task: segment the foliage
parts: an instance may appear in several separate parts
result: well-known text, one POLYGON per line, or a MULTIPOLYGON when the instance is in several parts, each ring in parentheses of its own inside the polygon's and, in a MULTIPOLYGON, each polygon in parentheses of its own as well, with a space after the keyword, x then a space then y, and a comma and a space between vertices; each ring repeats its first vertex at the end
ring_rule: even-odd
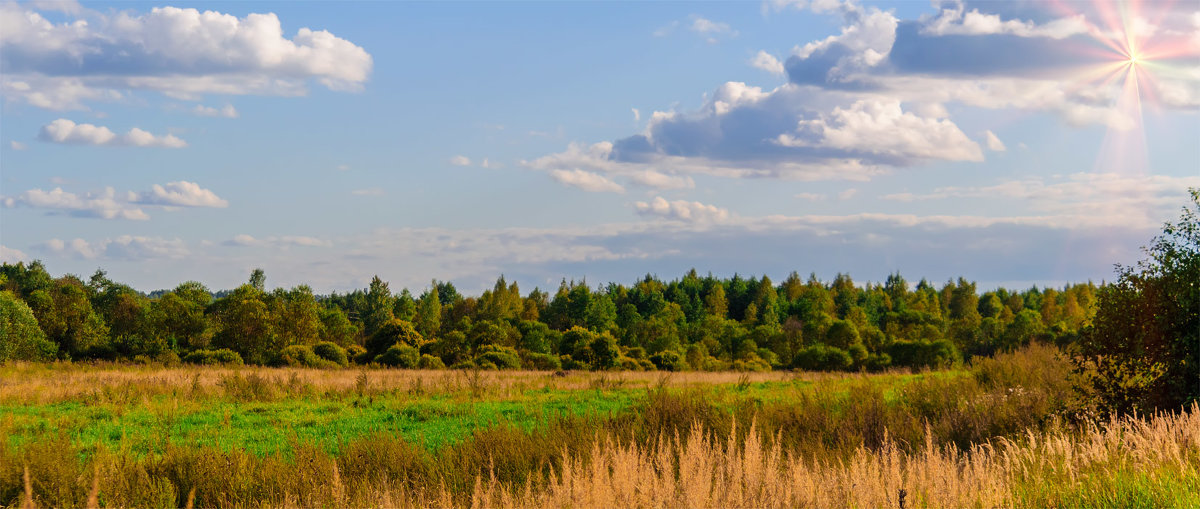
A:
POLYGON ((415 368, 419 365, 420 356, 419 351, 415 348, 406 344, 397 343, 387 349, 381 354, 374 358, 374 362, 385 366, 409 369, 415 368))
POLYGON ((521 361, 515 349, 493 344, 488 344, 480 348, 474 360, 475 365, 484 369, 520 369, 521 365, 521 361))
POLYGON ((0 291, 0 363, 7 361, 45 361, 54 359, 58 346, 47 340, 30 308, 21 300, 8 291, 0 291))
POLYGON ((1134 267, 1117 266, 1118 280, 1099 291, 1093 325, 1082 332, 1077 349, 1078 369, 1087 379, 1088 388, 1094 392, 1101 409, 1126 413, 1159 409, 1176 409, 1200 399, 1200 189, 1190 189, 1191 204, 1185 208, 1178 222, 1165 224, 1162 232, 1145 251, 1148 256, 1134 267))
POLYGON ((320 358, 331 362, 341 367, 346 367, 349 363, 349 359, 347 351, 338 345, 332 342, 319 342, 312 347, 312 351, 320 358))
POLYGON ((278 364, 282 366, 312 368, 323 368, 340 367, 340 365, 332 360, 328 360, 316 354, 312 348, 305 345, 292 345, 284 348, 280 353, 278 364))
POLYGON ((182 360, 186 363, 204 365, 233 365, 238 366, 243 365, 243 359, 235 352, 228 349, 206 350, 201 349, 193 351, 184 356, 182 360))

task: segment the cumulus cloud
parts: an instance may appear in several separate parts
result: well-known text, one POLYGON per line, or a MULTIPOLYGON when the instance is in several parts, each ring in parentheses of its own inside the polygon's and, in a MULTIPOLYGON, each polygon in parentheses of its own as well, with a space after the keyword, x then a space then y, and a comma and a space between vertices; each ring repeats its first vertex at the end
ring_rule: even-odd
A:
POLYGON ((777 75, 785 75, 785 70, 783 64, 780 60, 766 51, 760 50, 755 57, 750 60, 750 65, 761 70, 777 75))
POLYGON ((220 108, 211 107, 198 104, 190 111, 197 116, 212 117, 235 118, 239 117, 239 113, 233 105, 227 104, 220 108))
POLYGON ((42 16, 47 4, 0 4, 5 44, 0 49, 0 64, 5 70, 3 91, 7 96, 49 109, 83 109, 91 100, 111 100, 132 89, 155 90, 177 98, 193 98, 207 93, 290 95, 304 94, 309 80, 334 90, 358 90, 368 78, 373 68, 372 58, 364 49, 325 30, 301 28, 289 38, 283 32, 279 18, 274 13, 253 13, 241 18, 220 12, 162 6, 145 13, 92 11, 83 8, 53 18, 67 18, 59 23, 42 16), (49 81, 50 87, 38 85, 49 81))
POLYGON ((0 244, 0 262, 7 263, 15 263, 28 260, 28 256, 20 250, 14 249, 0 244))
POLYGON ((1007 151, 1005 144, 1000 140, 996 134, 989 130, 985 131, 986 143, 989 150, 999 152, 1007 151))
POLYGON ((202 188, 196 183, 185 181, 177 181, 161 185, 153 185, 151 191, 139 193, 131 202, 135 203, 151 205, 193 207, 202 207, 223 208, 228 206, 228 201, 221 198, 210 190, 202 188))
POLYGON ((656 197, 650 202, 635 202, 635 208, 638 213, 644 216, 656 217, 686 222, 707 223, 721 222, 730 218, 728 210, 711 205, 704 204, 699 202, 682 200, 669 201, 661 197, 656 197))
POLYGON ((579 188, 591 192, 609 192, 622 193, 625 191, 623 187, 615 182, 601 175, 578 169, 570 170, 563 170, 557 169, 550 172, 550 176, 555 180, 562 184, 579 188))
POLYGON ((886 102, 861 100, 846 108, 836 108, 825 118, 800 121, 798 134, 783 134, 777 139, 781 145, 801 147, 809 146, 830 148, 858 153, 865 153, 893 158, 900 161, 919 160, 982 161, 983 157, 979 146, 968 138, 956 125, 947 119, 924 118, 902 110, 899 101, 886 102))
POLYGON ((468 157, 461 155, 457 155, 449 159, 450 164, 457 166, 467 166, 471 165, 471 161, 468 157))
POLYGON ((117 193, 111 186, 99 192, 86 192, 81 194, 65 191, 59 186, 47 192, 41 189, 32 189, 15 196, 0 196, 0 203, 9 208, 22 207, 47 210, 49 214, 66 214, 71 216, 107 219, 146 220, 150 217, 141 206, 157 206, 166 209, 177 207, 205 207, 222 208, 228 206, 228 202, 193 182, 178 181, 162 185, 154 185, 150 191, 117 193))
POLYGON ((18 150, 18 151, 27 149, 27 145, 25 143, 16 141, 10 141, 10 148, 13 150, 18 150))
POLYGON ((629 176, 630 181, 636 184, 657 189, 689 189, 695 187, 695 182, 690 176, 683 176, 669 175, 650 169, 638 173, 634 173, 629 176))
POLYGON ((56 187, 48 192, 38 189, 28 190, 14 197, 2 197, 4 205, 10 208, 20 206, 47 210, 51 213, 64 213, 72 216, 108 219, 147 220, 149 216, 140 208, 130 203, 125 196, 119 196, 113 188, 109 187, 98 193, 75 194, 56 187))
POLYGON ((238 234, 231 239, 221 243, 226 246, 237 247, 267 247, 286 250, 292 247, 328 247, 332 246, 332 242, 314 237, 306 236, 271 236, 263 238, 256 238, 247 234, 238 234))
POLYGON ((41 141, 63 144, 109 146, 161 147, 166 148, 182 148, 188 146, 185 141, 171 134, 159 136, 135 127, 123 135, 117 135, 107 127, 84 123, 79 124, 67 119, 60 118, 42 127, 38 136, 41 141))
POLYGON ((154 237, 123 235, 115 238, 110 238, 91 242, 78 238, 69 241, 53 238, 37 246, 39 250, 49 254, 67 256, 80 259, 102 259, 136 261, 144 261, 160 259, 182 259, 190 254, 186 244, 178 238, 170 239, 154 237))

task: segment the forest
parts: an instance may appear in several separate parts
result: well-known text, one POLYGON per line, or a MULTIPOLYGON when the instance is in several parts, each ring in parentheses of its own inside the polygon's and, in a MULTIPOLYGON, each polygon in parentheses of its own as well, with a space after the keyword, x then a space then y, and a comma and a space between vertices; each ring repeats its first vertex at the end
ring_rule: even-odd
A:
POLYGON ((18 318, 0 360, 111 360, 328 367, 375 364, 405 368, 454 368, 568 370, 763 371, 775 369, 846 371, 949 367, 973 357, 1012 351, 1034 341, 1062 346, 1073 343, 1095 314, 1097 286, 1090 282, 1059 288, 997 289, 979 293, 975 283, 960 278, 935 286, 924 280, 912 286, 898 273, 879 283, 856 284, 849 275, 839 274, 830 283, 792 273, 778 285, 767 276, 718 278, 693 271, 668 282, 649 274, 631 286, 614 283, 594 289, 584 281, 563 281, 553 295, 536 288, 525 294, 501 275, 493 288, 477 296, 463 296, 451 282, 435 281, 417 297, 407 289, 394 292, 377 276, 366 289, 316 296, 308 286, 267 290, 264 271, 255 270, 245 285, 214 293, 194 280, 150 295, 109 279, 101 269, 86 280, 68 274, 54 279, 38 261, 0 266, 0 288, 6 314, 18 318))

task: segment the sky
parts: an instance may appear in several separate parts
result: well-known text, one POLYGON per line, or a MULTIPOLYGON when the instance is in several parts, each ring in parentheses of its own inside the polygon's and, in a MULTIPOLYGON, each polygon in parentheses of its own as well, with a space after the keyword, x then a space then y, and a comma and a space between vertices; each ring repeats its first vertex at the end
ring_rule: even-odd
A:
POLYGON ((1141 249, 1188 203, 1187 188, 1200 186, 1200 4, 1193 2, 1011 2, 770 0, 753 2, 88 2, 0 2, 0 261, 42 260, 51 273, 87 276, 101 267, 114 279, 148 292, 196 279, 214 290, 237 287, 255 267, 265 269, 268 287, 308 284, 319 293, 363 288, 373 275, 417 293, 437 278, 475 295, 503 274, 523 289, 555 289, 562 279, 630 283, 649 273, 671 280, 691 269, 724 277, 849 274, 860 284, 898 271, 911 281, 966 277, 985 289, 1113 279, 1113 266, 1143 259, 1141 249))

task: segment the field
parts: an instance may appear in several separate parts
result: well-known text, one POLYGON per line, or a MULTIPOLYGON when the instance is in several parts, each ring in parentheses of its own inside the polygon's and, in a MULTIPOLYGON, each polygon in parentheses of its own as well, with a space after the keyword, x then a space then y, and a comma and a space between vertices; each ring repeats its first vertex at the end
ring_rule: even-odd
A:
POLYGON ((122 365, 12 364, 0 368, 0 505, 21 507, 120 506, 156 507, 345 506, 549 506, 730 507, 1188 507, 1200 503, 1200 410, 1128 420, 1100 419, 1103 425, 1076 425, 1080 404, 1068 380, 1069 367, 1051 347, 1033 347, 958 370, 917 373, 849 374, 619 372, 555 374, 551 372, 185 368, 122 365))

